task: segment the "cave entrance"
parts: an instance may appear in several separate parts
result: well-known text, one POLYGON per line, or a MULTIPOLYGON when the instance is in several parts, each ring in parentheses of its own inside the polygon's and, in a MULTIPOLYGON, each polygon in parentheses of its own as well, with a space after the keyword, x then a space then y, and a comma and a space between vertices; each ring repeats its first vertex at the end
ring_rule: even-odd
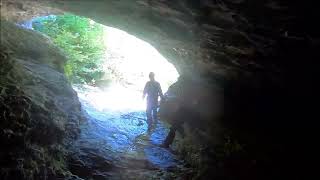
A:
POLYGON ((134 109, 141 110, 145 108, 145 104, 141 98, 143 89, 148 77, 149 72, 155 72, 156 76, 156 80, 160 83, 164 92, 168 89, 168 87, 176 81, 179 75, 174 66, 170 63, 154 48, 150 44, 127 33, 118 29, 102 25, 87 18, 77 16, 70 14, 58 15, 60 16, 53 15, 35 18, 30 21, 23 24, 23 26, 31 28, 40 32, 50 37, 56 45, 63 49, 67 56, 68 60, 65 66, 65 73, 78 93, 80 98, 84 98, 96 108, 100 110, 106 109, 117 110, 134 109))
MULTIPOLYGON (((47 16, 34 19, 30 22, 24 23, 23 26, 32 28, 50 37, 53 43, 64 50, 68 59, 64 68, 66 75, 78 94, 82 107, 87 113, 87 120, 81 127, 79 138, 73 144, 73 148, 81 150, 85 154, 94 154, 94 158, 88 156, 88 162, 96 164, 101 160, 117 159, 115 164, 128 169, 136 169, 136 163, 143 172, 151 171, 149 163, 162 169, 172 167, 183 166, 176 156, 166 149, 160 146, 169 132, 168 124, 158 119, 153 119, 152 125, 148 126, 145 111, 146 104, 142 99, 142 93, 150 71, 155 72, 156 78, 160 83, 164 92, 176 81, 179 75, 174 67, 149 44, 127 33, 117 29, 104 26, 84 17, 80 17, 69 14, 59 16, 47 16)), ((76 175, 80 171, 75 171, 76 175)), ((104 167, 104 165, 96 167, 104 167)))

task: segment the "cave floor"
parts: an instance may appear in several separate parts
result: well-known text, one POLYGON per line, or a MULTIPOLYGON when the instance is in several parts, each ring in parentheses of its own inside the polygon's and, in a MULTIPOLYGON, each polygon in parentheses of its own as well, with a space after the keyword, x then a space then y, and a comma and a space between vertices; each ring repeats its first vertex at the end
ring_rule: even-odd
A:
POLYGON ((185 163, 170 149, 160 147, 169 130, 167 125, 159 120, 151 132, 147 133, 147 125, 145 119, 145 112, 141 109, 130 109, 126 108, 122 109, 111 109, 107 107, 99 108, 89 97, 102 90, 90 88, 81 88, 75 88, 78 93, 82 106, 86 111, 88 115, 88 120, 81 125, 81 132, 80 136, 73 144, 71 148, 70 168, 72 173, 84 179, 187 179, 189 173, 191 173, 191 169, 185 167, 185 163))

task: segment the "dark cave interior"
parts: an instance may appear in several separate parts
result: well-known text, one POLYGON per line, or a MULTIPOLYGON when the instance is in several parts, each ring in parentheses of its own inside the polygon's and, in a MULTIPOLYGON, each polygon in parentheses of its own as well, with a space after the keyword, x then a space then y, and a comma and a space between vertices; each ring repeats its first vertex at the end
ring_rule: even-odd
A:
MULTIPOLYGON (((316 106, 317 58, 319 60, 320 30, 316 23, 319 18, 317 7, 312 1, 268 0, 179 0, 175 1, 161 0, 99 0, 61 0, 57 1, 17 0, 5 0, 1 2, 0 91, 0 136, 1 144, 0 157, 1 179, 247 179, 270 179, 283 178, 304 179, 316 172, 310 161, 315 154, 313 149, 316 129, 315 122, 317 113, 316 106), (92 108, 84 103, 63 74, 63 68, 67 58, 63 52, 53 44, 49 38, 30 30, 23 29, 15 24, 37 17, 65 12, 72 13, 92 19, 102 24, 123 30, 149 43, 173 64, 180 75, 178 81, 169 87, 167 94, 167 102, 160 104, 160 122, 154 136, 135 135, 139 145, 131 146, 137 154, 130 154, 131 150, 126 147, 124 151, 109 149, 100 142, 109 143, 107 138, 93 144, 83 142, 91 138, 95 140, 100 137, 100 125, 91 126, 92 116, 84 108, 92 108), (176 122, 183 124, 177 132, 171 148, 159 148, 157 143, 176 122), (145 159, 150 153, 159 154, 151 157, 170 157, 173 153, 180 162, 169 167, 162 167, 145 159), (89 134, 91 127, 97 134, 89 134), (96 145, 106 147, 97 150, 96 145)), ((121 138, 131 138, 125 133, 115 139, 116 143, 122 142, 121 138)), ((125 117, 140 116, 145 114, 139 113, 125 117)), ((130 121, 139 123, 139 117, 130 121)), ((113 132, 112 128, 105 132, 113 132)))

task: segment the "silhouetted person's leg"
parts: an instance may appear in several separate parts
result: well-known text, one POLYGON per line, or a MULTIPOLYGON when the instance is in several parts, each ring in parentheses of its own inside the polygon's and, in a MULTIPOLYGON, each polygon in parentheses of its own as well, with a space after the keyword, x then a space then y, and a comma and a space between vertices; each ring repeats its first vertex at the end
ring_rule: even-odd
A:
POLYGON ((173 114, 172 121, 173 119, 172 125, 168 134, 162 145, 164 147, 168 147, 172 144, 175 137, 175 136, 177 129, 179 133, 181 133, 182 136, 184 136, 184 132, 183 127, 184 120, 188 118, 189 115, 190 117, 190 113, 186 113, 187 111, 183 108, 180 107, 177 112, 173 114))
POLYGON ((175 133, 177 129, 175 126, 172 126, 170 129, 170 130, 167 136, 162 145, 167 148, 171 145, 175 137, 175 133))
POLYGON ((153 122, 155 124, 156 124, 158 119, 156 118, 158 118, 157 111, 157 106, 155 106, 152 108, 153 122))
POLYGON ((154 124, 156 120, 157 114, 157 99, 153 97, 151 97, 147 99, 147 116, 148 130, 150 131, 154 124))
POLYGON ((148 132, 151 128, 152 122, 152 108, 150 103, 147 103, 147 107, 146 112, 147 118, 148 132))

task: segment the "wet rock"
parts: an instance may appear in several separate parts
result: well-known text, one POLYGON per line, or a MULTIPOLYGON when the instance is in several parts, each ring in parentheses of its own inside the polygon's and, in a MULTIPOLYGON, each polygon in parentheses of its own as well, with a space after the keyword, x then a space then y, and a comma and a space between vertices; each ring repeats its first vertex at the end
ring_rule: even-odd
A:
POLYGON ((215 168, 216 161, 215 156, 215 148, 224 142, 222 138, 224 131, 221 121, 221 117, 223 114, 223 91, 217 86, 213 86, 206 83, 192 80, 181 77, 175 84, 171 86, 166 94, 166 99, 160 104, 160 118, 165 121, 169 122, 171 125, 171 129, 176 129, 174 140, 170 147, 178 153, 189 164, 198 171, 198 175, 191 173, 194 177, 207 177, 218 174, 215 168))
POLYGON ((72 139, 78 135, 79 131, 78 127, 80 122, 83 117, 80 103, 75 92, 64 76, 60 71, 65 59, 64 55, 45 38, 37 33, 25 30, 5 21, 1 21, 1 60, 0 73, 1 77, 0 82, 0 127, 1 125, 0 136, 1 148, 0 152, 1 176, 5 179, 46 179, 57 174, 66 171, 66 166, 64 158, 66 154, 64 146, 72 139))
MULTIPOLYGON (((262 1, 254 0, 179 0, 175 1, 145 0, 134 1, 130 0, 115 1, 107 0, 80 0, 76 1, 53 1, 58 8, 91 18, 103 24, 119 28, 147 41, 155 47, 174 64, 181 75, 187 79, 187 83, 180 80, 172 87, 182 87, 171 91, 180 100, 172 104, 181 104, 187 107, 187 112, 181 113, 182 117, 186 117, 184 142, 178 149, 186 149, 186 158, 195 165, 200 164, 204 165, 199 168, 205 171, 198 177, 205 177, 206 173, 221 178, 228 174, 225 167, 235 170, 231 164, 238 164, 237 167, 245 167, 246 174, 256 174, 250 172, 256 171, 248 165, 251 161, 260 172, 259 179, 274 179, 282 176, 286 178, 294 172, 302 172, 303 167, 295 166, 299 164, 311 164, 304 161, 309 158, 297 157, 297 154, 313 154, 305 150, 313 143, 310 137, 317 137, 311 132, 317 132, 314 125, 307 120, 314 120, 317 115, 316 107, 310 104, 318 104, 314 97, 317 97, 316 84, 318 80, 318 68, 315 64, 319 56, 319 36, 320 29, 316 25, 319 18, 319 14, 313 2, 266 0, 262 1), (198 94, 207 91, 214 95, 223 96, 223 104, 217 108, 214 103, 220 101, 210 97, 206 100, 198 94), (224 112, 222 116, 209 118, 220 111, 224 112), (201 153, 206 155, 205 160, 201 159, 201 153), (227 156, 232 153, 231 161, 227 156), (180 94, 179 89, 185 90, 180 94), (212 168, 205 165, 210 163, 212 168), (214 149, 211 144, 217 145, 214 149)), ((1 11, 5 8, 1 15, 10 20, 17 21, 42 14, 45 8, 54 4, 42 4, 37 7, 38 1, 31 0, 25 1, 22 9, 19 5, 20 0, 2 1, 1 11)), ((9 129, 4 131, 6 135, 23 141, 20 134, 14 135, 13 130, 9 129)), ((18 47, 28 51, 26 47, 15 44, 11 51, 18 47)), ((38 57, 38 53, 32 53, 34 59, 47 59, 38 57)), ((7 71, 11 66, 1 66, 2 71, 7 71)), ((7 57, 11 52, 1 53, 1 57, 7 57)), ((25 128, 19 125, 21 133, 25 128)), ((32 52, 38 52, 34 47, 32 52)), ((170 121, 170 114, 166 120, 170 121)), ((32 43, 27 46, 33 47, 32 43)))

